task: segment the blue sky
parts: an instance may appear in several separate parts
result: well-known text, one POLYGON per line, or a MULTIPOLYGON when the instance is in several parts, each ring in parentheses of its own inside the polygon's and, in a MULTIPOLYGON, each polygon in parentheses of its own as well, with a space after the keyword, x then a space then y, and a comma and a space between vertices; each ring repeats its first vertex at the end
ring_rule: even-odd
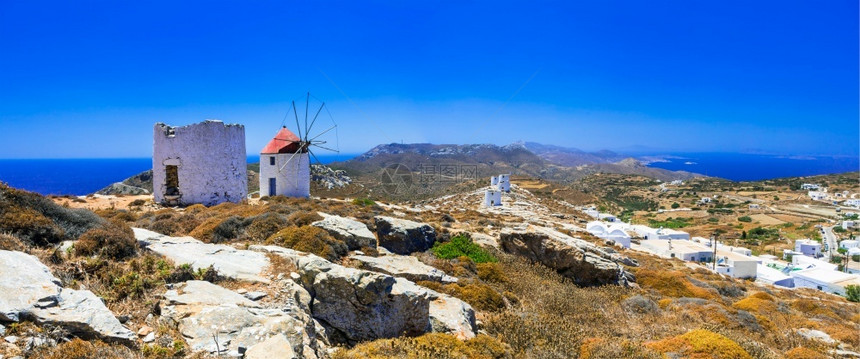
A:
POLYGON ((210 118, 245 124, 248 152, 257 152, 278 129, 291 99, 302 99, 306 91, 327 102, 339 132, 327 138, 344 152, 360 153, 381 142, 502 143, 524 140, 595 150, 647 147, 670 152, 713 151, 791 154, 856 155, 860 146, 858 122, 858 1, 671 1, 501 2, 277 2, 70 2, 4 1, 0 5, 0 158, 81 157, 145 157, 151 154, 153 122, 184 125, 210 118))

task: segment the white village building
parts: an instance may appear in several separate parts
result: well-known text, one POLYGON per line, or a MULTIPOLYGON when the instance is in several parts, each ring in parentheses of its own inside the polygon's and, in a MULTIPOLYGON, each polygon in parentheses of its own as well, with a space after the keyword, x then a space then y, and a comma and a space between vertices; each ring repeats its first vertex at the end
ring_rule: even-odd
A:
POLYGON ((668 228, 659 228, 657 229, 642 225, 632 225, 631 228, 642 238, 646 240, 690 240, 690 236, 689 233, 668 228))
POLYGON ((757 267, 756 282, 759 283, 785 287, 790 288, 794 288, 794 281, 791 276, 779 269, 774 268, 767 264, 758 264, 757 267))
POLYGON ((630 248, 631 244, 631 238, 629 234, 627 234, 622 226, 615 224, 609 224, 599 221, 592 221, 587 224, 586 230, 593 235, 599 238, 612 241, 626 248, 630 248))
POLYGON ((860 199, 848 199, 844 201, 843 200, 842 205, 852 207, 860 208, 860 199))
POLYGON ((279 130, 275 136, 262 150, 260 154, 260 196, 282 196, 306 198, 310 196, 310 159, 307 147, 302 145, 300 138, 284 126, 279 130))
POLYGON ((641 246, 648 251, 665 258, 677 258, 685 261, 702 262, 711 262, 713 258, 713 254, 712 249, 700 244, 691 241, 679 240, 651 240, 641 242, 641 246))
POLYGON ((844 229, 850 229, 856 226, 857 225, 855 221, 849 220, 843 220, 841 223, 841 227, 844 229))
POLYGON ((816 184, 813 184, 805 183, 801 185, 801 189, 806 190, 818 190, 820 189, 820 185, 816 184))
POLYGON ((795 241, 795 247, 794 251, 800 253, 806 256, 817 258, 821 256, 822 243, 808 239, 799 239, 795 241))
POLYGON ((856 248, 860 247, 860 240, 841 240, 843 241, 839 242, 839 246, 840 248, 849 249, 856 248))
POLYGON ((860 276, 853 274, 849 274, 826 268, 812 267, 813 268, 789 272, 793 278, 795 287, 800 288, 808 288, 817 289, 822 291, 839 295, 845 295, 845 287, 849 285, 860 285, 860 276))
POLYGON ((808 194, 809 197, 814 200, 824 200, 828 197, 826 192, 818 191, 809 191, 808 194))
POLYGON ((239 202, 245 200, 247 195, 247 164, 244 126, 239 124, 226 124, 216 120, 207 120, 200 123, 179 127, 174 127, 161 123, 155 123, 153 134, 153 196, 156 203, 171 205, 182 205, 201 204, 209 206, 225 202, 239 202))
POLYGON ((716 257, 717 261, 717 272, 729 275, 736 278, 756 278, 757 274, 757 268, 760 261, 753 257, 744 255, 730 251, 722 250, 718 248, 716 257))

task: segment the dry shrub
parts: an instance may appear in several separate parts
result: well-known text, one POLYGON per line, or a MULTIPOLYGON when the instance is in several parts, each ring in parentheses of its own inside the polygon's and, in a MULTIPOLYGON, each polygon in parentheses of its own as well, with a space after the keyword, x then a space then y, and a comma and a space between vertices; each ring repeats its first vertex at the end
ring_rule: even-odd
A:
POLYGON ((687 279, 685 274, 679 271, 665 271, 645 269, 639 269, 636 273, 637 283, 644 288, 649 288, 655 290, 665 296, 678 298, 679 297, 689 297, 707 299, 712 299, 716 297, 715 293, 706 289, 694 285, 687 279))
POLYGON ((734 308, 754 313, 765 314, 771 313, 777 310, 777 305, 772 296, 764 292, 757 292, 733 304, 734 308))
POLYGON ((685 357, 701 358, 728 359, 741 359, 752 358, 739 344, 724 336, 704 329, 697 329, 678 336, 654 342, 650 342, 645 344, 649 348, 664 354, 673 353, 679 354, 685 357))
POLYGON ((126 210, 110 209, 101 209, 93 211, 98 215, 103 218, 110 220, 112 219, 119 220, 127 222, 133 222, 137 220, 138 216, 126 210))
POLYGON ((100 341, 89 342, 76 338, 68 342, 60 344, 55 347, 40 347, 27 357, 34 359, 114 359, 141 358, 141 356, 130 349, 120 345, 109 345, 100 341))
POLYGON ((480 263, 476 264, 478 277, 483 281, 501 283, 507 280, 501 265, 498 263, 488 262, 490 263, 480 263))
POLYGON ((660 355, 638 343, 632 342, 628 340, 607 340, 603 338, 590 338, 585 340, 580 348, 579 355, 579 359, 593 359, 640 358, 660 358, 660 355))
POLYGON ((117 221, 113 221, 100 228, 92 229, 83 234, 80 238, 74 245, 75 254, 81 256, 91 256, 96 255, 100 257, 116 260, 122 260, 136 255, 138 250, 138 245, 132 230, 125 222, 117 221))
POLYGON ((87 230, 102 225, 105 221, 97 215, 87 209, 72 209, 61 206, 49 199, 37 194, 12 188, 0 182, 0 232, 6 232, 14 235, 24 242, 32 245, 45 246, 58 243, 67 239, 76 239, 87 230))
POLYGON ((0 215, 0 230, 6 231, 27 242, 37 246, 45 246, 52 244, 58 243, 66 238, 64 231, 48 218, 33 210, 22 208, 15 208, 6 211, 0 215))
POLYGON ((441 286, 440 291, 458 298, 468 303, 478 310, 487 311, 499 311, 505 309, 506 306, 504 297, 498 291, 487 285, 474 280, 461 280, 458 282, 441 286))
POLYGON ((337 261, 347 254, 348 248, 344 242, 336 239, 323 229, 313 226, 306 226, 302 227, 290 226, 269 237, 266 241, 269 244, 274 244, 304 252, 312 253, 331 261, 337 261))
POLYGON ((802 347, 798 347, 785 352, 785 359, 826 359, 829 357, 810 349, 802 347))
POLYGON ((286 274, 291 273, 296 271, 297 269, 294 263, 287 259, 282 256, 272 253, 266 253, 269 260, 269 265, 268 272, 275 275, 283 273, 286 274))
POLYGON ((207 206, 200 204, 194 204, 185 208, 185 212, 191 214, 195 214, 203 212, 207 210, 207 206))
POLYGON ((274 213, 268 213, 253 218, 250 224, 246 227, 243 239, 247 239, 254 242, 260 242, 264 241, 268 238, 282 229, 288 226, 289 223, 287 219, 282 215, 274 213))
POLYGON ((214 232, 216 227, 222 222, 223 218, 219 217, 214 217, 206 220, 201 223, 191 231, 188 235, 196 239, 206 242, 211 242, 213 237, 214 232))
POLYGON ((460 341, 450 334, 431 333, 416 337, 405 337, 390 339, 382 339, 360 344, 349 350, 342 349, 335 352, 331 358, 336 359, 367 359, 400 358, 479 359, 494 359, 511 358, 510 348, 496 339, 486 335, 481 335, 466 341, 460 341))
POLYGON ((293 224, 299 227, 309 225, 312 223, 324 219, 317 212, 299 211, 293 213, 288 217, 288 221, 293 224))
POLYGON ((0 233, 0 250, 19 251, 24 251, 26 248, 24 244, 16 237, 10 234, 0 233))
POLYGON ((210 242, 213 243, 220 243, 235 240, 243 234, 248 224, 250 224, 250 220, 244 218, 239 216, 231 216, 220 222, 213 230, 210 242))
POLYGON ((856 347, 860 346, 860 332, 856 328, 841 324, 833 324, 825 326, 821 329, 829 335, 834 339, 851 345, 856 347))

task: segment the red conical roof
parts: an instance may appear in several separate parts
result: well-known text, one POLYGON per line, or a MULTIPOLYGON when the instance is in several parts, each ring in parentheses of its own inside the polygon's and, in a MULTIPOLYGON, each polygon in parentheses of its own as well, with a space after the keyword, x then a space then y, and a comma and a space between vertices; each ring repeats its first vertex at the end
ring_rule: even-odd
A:
POLYGON ((298 143, 300 138, 284 126, 280 129, 272 140, 262 149, 261 154, 293 153, 297 152, 300 148, 298 143))

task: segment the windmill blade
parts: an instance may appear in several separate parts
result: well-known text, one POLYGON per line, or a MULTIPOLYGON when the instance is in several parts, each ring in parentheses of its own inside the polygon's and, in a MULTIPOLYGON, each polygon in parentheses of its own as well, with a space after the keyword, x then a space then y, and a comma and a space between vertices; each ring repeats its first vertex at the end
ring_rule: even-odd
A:
POLYGON ((300 152, 294 152, 284 164, 279 168, 279 172, 283 171, 283 170, 292 160, 295 156, 295 155, 299 153, 300 152))
POLYGON ((297 126, 297 130, 299 131, 299 135, 301 134, 300 129, 299 121, 297 115, 296 107, 295 105, 295 101, 292 101, 292 105, 294 112, 296 122, 297 126))
POLYGON ((321 161, 318 160, 318 159, 313 152, 308 149, 308 151, 311 155, 316 160, 318 164, 322 165, 321 161))
POLYGON ((307 133, 309 134, 315 122, 321 111, 325 105, 324 101, 322 104, 315 115, 310 125, 307 129, 307 133))
POLYGON ((302 140, 307 140, 308 132, 309 134, 308 127, 308 121, 307 123, 308 116, 309 100, 310 94, 308 91, 306 101, 305 126, 305 133, 303 137, 301 134, 301 130, 299 135, 302 140))
POLYGON ((316 144, 312 144, 312 146, 318 147, 323 149, 337 153, 340 151, 333 149, 323 146, 316 144))
POLYGON ((337 127, 337 125, 333 125, 333 126, 322 132, 313 138, 312 138, 307 142, 311 142, 317 138, 328 132, 337 127))

